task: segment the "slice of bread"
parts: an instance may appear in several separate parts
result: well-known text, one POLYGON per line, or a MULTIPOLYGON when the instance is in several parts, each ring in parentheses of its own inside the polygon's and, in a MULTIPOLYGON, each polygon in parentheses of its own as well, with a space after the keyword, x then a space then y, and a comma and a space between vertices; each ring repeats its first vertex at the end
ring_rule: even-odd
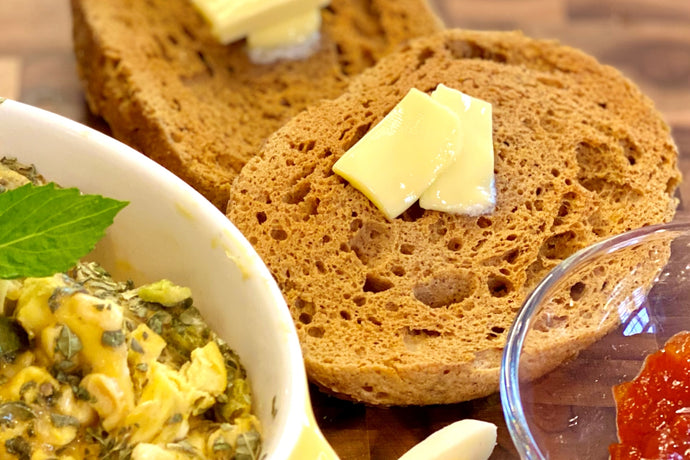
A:
MULTIPOLYGON (((616 70, 575 49, 550 41, 533 40, 516 32, 480 32, 451 30, 413 41, 357 77, 342 96, 308 108, 267 139, 261 154, 250 160, 233 183, 227 214, 262 255, 285 295, 299 333, 310 379, 328 391, 371 404, 398 405, 451 403, 488 395, 498 389, 500 360, 507 333, 525 297, 546 272, 575 251, 612 234, 672 219, 678 202, 673 194, 680 180, 675 147, 668 128, 648 97, 616 70), (368 199, 331 170, 335 161, 398 103, 411 87, 429 93, 440 83, 492 103, 497 205, 493 214, 474 217, 427 211, 415 206, 390 222, 368 199)), ((542 343, 533 356, 546 349, 544 370, 596 338, 586 320, 597 304, 568 309, 567 301, 551 326, 565 331, 557 347, 542 343)))
POLYGON ((230 182, 267 137, 291 117, 312 103, 339 95, 346 87, 350 77, 366 69, 407 39, 439 31, 443 26, 424 0, 334 0, 324 9, 320 45, 317 51, 307 59, 256 66, 247 58, 244 40, 224 47, 211 36, 210 28, 188 0, 72 0, 74 46, 80 75, 90 109, 108 122, 114 136, 162 164, 197 189, 221 209, 225 210, 230 182))

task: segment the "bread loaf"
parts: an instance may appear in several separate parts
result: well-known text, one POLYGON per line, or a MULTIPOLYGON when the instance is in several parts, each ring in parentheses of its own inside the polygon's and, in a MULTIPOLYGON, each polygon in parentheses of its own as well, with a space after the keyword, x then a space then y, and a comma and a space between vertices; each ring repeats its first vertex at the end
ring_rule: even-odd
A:
POLYGON ((307 59, 279 62, 268 65, 253 64, 247 56, 244 40, 224 47, 212 37, 210 28, 188 0, 71 0, 75 55, 90 109, 107 121, 114 136, 149 156, 175 173, 224 210, 227 203, 229 184, 248 159, 252 157, 267 136, 295 114, 319 99, 337 97, 345 88, 350 78, 408 39, 440 30, 443 26, 424 0, 335 0, 322 12, 323 22, 318 50, 307 59))
MULTIPOLYGON (((247 163, 233 183, 227 215, 250 240, 273 273, 287 300, 300 337, 310 379, 328 391, 369 404, 399 405, 451 403, 489 395, 498 389, 500 360, 507 332, 525 297, 552 267, 577 250, 610 235, 673 218, 677 203, 674 193, 681 178, 677 166, 677 152, 667 125, 646 96, 618 71, 577 50, 552 41, 534 40, 516 32, 481 32, 450 30, 412 41, 354 79, 341 97, 311 106, 269 137, 261 152, 247 163), (427 211, 415 206, 390 222, 368 199, 331 170, 333 163, 391 110, 412 87, 429 93, 440 83, 492 103, 497 205, 493 214, 472 217, 427 211)), ((589 304, 559 313, 559 320, 547 327, 561 329, 567 339, 544 357, 556 361, 595 339, 583 318, 598 306, 589 304)), ((534 360, 550 346, 532 348, 534 360)))

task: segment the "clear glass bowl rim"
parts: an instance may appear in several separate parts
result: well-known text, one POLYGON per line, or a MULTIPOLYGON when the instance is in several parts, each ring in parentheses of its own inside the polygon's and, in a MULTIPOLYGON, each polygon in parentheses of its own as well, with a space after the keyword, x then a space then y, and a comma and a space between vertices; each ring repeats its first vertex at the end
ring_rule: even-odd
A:
POLYGON ((690 234, 690 220, 679 220, 669 223, 652 225, 632 230, 606 238, 573 254, 550 271, 528 296, 521 307, 507 336, 502 358, 500 376, 500 397, 505 421, 516 449, 522 459, 537 460, 546 460, 547 458, 539 448, 530 430, 523 410, 518 375, 520 354, 534 314, 545 297, 554 285, 572 270, 576 269, 598 254, 609 254, 629 246, 670 234, 690 234))

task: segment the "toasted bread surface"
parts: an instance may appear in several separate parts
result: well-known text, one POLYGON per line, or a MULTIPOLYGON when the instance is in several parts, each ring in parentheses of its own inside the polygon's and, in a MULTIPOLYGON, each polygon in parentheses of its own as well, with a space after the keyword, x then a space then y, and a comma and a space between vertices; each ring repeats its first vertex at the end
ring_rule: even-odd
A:
POLYGON ((317 51, 307 59, 279 62, 268 65, 253 64, 247 56, 244 40, 225 46, 215 40, 208 25, 188 0, 72 0, 74 46, 80 75, 90 109, 107 121, 114 136, 162 164, 197 189, 218 207, 224 209, 227 203, 229 183, 270 133, 307 106, 323 98, 333 98, 344 90, 350 78, 408 39, 441 30, 442 24, 424 0, 335 0, 324 10, 320 44, 317 51))
MULTIPOLYGON (((328 391, 355 400, 384 405, 415 405, 459 402, 491 394, 498 389, 500 361, 507 333, 527 293, 558 263, 576 251, 614 233, 672 219, 677 205, 674 193, 681 178, 677 166, 677 151, 667 126, 647 97, 618 71, 577 50, 552 41, 535 40, 516 32, 482 32, 450 30, 412 41, 354 79, 344 95, 309 107, 268 138, 260 154, 249 160, 232 185, 227 214, 262 255, 286 297, 299 334, 310 379, 328 391), (398 218, 389 221, 368 199, 331 170, 333 163, 391 110, 412 87, 429 93, 441 83, 492 103, 497 205, 492 214, 472 217, 423 210, 415 205, 398 218)), ((548 369, 598 337, 588 321, 601 306, 583 301, 573 309, 570 299, 553 313, 559 320, 544 326, 560 333, 557 343, 547 339, 529 349, 540 370, 548 369)), ((626 260, 625 273, 635 262, 626 260)))

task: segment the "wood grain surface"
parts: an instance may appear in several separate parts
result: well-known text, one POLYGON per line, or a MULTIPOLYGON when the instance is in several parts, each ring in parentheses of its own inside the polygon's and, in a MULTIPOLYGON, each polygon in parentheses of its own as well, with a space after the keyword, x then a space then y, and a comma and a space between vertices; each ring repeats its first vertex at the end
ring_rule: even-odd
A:
MULTIPOLYGON (((449 27, 510 30, 519 29, 531 36, 557 39, 566 44, 581 48, 603 62, 617 67, 640 86, 655 102, 671 127, 680 152, 680 165, 686 177, 690 177, 690 1, 673 0, 433 0, 434 6, 449 27)), ((71 40, 71 22, 68 0, 0 0, 0 95, 47 109, 106 132, 108 126, 89 114, 76 73, 71 40)), ((318 421, 326 436, 343 460, 393 460, 435 430, 458 419, 474 417, 499 424, 499 444, 493 453, 492 459, 511 459, 517 457, 504 423, 498 395, 457 405, 404 408, 373 408, 341 401, 324 395, 314 389, 312 397, 318 421)), ((687 203, 690 196, 690 181, 685 181, 680 189, 681 200, 687 203)))

